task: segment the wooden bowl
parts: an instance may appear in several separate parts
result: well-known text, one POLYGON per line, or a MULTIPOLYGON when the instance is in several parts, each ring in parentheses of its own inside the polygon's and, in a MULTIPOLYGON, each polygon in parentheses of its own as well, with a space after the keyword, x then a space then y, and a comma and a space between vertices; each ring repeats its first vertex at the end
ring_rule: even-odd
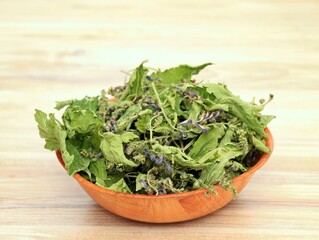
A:
MULTIPOLYGON (((80 185, 94 201, 107 210, 113 213, 126 218, 142 222, 161 223, 179 222, 194 219, 211 213, 221 208, 233 200, 233 196, 231 192, 225 190, 218 185, 214 185, 217 195, 213 194, 205 195, 206 189, 195 190, 188 192, 155 196, 151 195, 131 194, 113 191, 98 186, 86 180, 77 173, 73 176, 80 185)), ((245 187, 255 172, 264 165, 270 156, 270 154, 263 154, 255 165, 246 172, 233 179, 232 185, 235 186, 238 193, 245 187)), ((266 144, 273 152, 273 139, 271 133, 268 128, 264 130, 268 136, 266 140, 266 144)), ((64 163, 60 151, 56 151, 56 155, 64 168, 64 163)))

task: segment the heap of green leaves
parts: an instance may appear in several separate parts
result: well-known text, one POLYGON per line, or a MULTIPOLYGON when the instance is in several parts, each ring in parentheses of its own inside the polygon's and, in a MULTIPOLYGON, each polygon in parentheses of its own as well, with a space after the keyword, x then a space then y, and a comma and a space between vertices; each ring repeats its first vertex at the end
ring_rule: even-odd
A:
POLYGON ((262 100, 258 104, 244 101, 230 92, 225 85, 213 83, 196 83, 193 79, 193 75, 197 74, 211 63, 194 67, 183 65, 163 71, 155 71, 148 68, 142 63, 130 76, 128 83, 123 86, 110 88, 108 93, 114 97, 108 98, 104 90, 97 97, 86 97, 81 100, 72 100, 57 102, 56 110, 66 107, 61 122, 55 118, 54 113, 47 114, 37 109, 35 115, 40 135, 46 141, 45 148, 51 150, 60 150, 69 176, 78 173, 83 177, 101 187, 127 193, 149 194, 153 195, 183 192, 203 188, 213 190, 213 185, 218 184, 226 189, 230 188, 231 180, 246 171, 257 161, 260 154, 269 152, 264 140, 266 136, 264 130, 274 117, 260 114, 266 103, 272 99, 272 94, 268 101, 262 100))

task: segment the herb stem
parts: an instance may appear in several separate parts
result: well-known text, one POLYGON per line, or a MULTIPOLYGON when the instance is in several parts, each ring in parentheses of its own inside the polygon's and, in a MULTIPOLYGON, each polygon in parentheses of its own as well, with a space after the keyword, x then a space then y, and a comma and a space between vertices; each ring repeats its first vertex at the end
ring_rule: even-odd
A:
POLYGON ((177 148, 181 148, 180 147, 174 139, 173 142, 177 148))
POLYGON ((150 176, 149 178, 150 172, 154 169, 150 169, 147 173, 147 179, 146 179, 148 184, 156 193, 156 195, 158 195, 158 191, 150 182, 150 176))
POLYGON ((195 138, 193 138, 183 149, 184 153, 190 146, 192 146, 195 140, 195 138))
POLYGON ((161 108, 163 115, 168 123, 172 129, 176 129, 171 123, 171 122, 167 116, 163 108, 163 106, 157 91, 155 85, 153 81, 151 84, 153 90, 158 102, 158 106, 161 108))
POLYGON ((159 115, 155 115, 157 116, 152 117, 149 122, 149 126, 150 130, 149 129, 150 133, 150 143, 154 142, 153 141, 153 132, 152 123, 153 119, 154 119, 159 115))
POLYGON ((181 139, 179 140, 181 149, 184 153, 184 143, 181 139))

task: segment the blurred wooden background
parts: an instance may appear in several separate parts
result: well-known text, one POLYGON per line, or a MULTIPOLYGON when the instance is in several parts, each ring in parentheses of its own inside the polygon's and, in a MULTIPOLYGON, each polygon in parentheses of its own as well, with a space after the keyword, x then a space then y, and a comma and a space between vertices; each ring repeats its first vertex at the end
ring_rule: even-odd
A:
POLYGON ((26 1, 0 0, 0 204, 0 239, 132 239, 182 239, 186 237, 197 239, 314 239, 318 238, 319 206, 319 28, 319 2, 314 0, 250 0, 246 1, 176 0, 135 1, 121 0, 73 0, 55 1, 33 0, 26 1), (54 154, 43 149, 44 142, 39 138, 33 116, 34 108, 53 112, 54 101, 89 95, 98 95, 102 88, 122 84, 125 76, 121 71, 129 71, 145 59, 149 59, 148 66, 164 68, 185 63, 195 65, 210 61, 216 64, 202 72, 196 79, 226 83, 233 92, 249 101, 253 96, 266 99, 269 93, 276 95, 274 101, 268 105, 265 112, 278 116, 270 125, 275 141, 275 150, 269 162, 257 173, 238 199, 212 215, 192 221, 178 224, 156 225, 133 222, 113 215, 98 207, 63 170, 59 165, 54 154))

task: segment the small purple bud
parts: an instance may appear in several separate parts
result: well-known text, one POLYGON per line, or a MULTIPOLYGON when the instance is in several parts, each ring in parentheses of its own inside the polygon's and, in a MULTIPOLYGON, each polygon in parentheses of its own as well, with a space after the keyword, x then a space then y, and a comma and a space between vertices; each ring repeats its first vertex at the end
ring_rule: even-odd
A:
POLYGON ((146 182, 144 181, 146 180, 140 179, 139 181, 143 186, 143 188, 147 191, 148 191, 148 187, 146 182))
POLYGON ((192 120, 190 119, 188 120, 186 120, 178 124, 177 126, 185 125, 189 125, 192 124, 192 120))
POLYGON ((158 189, 158 195, 160 195, 164 194, 162 186, 159 186, 158 189))
POLYGON ((156 111, 162 110, 157 106, 158 105, 153 104, 150 106, 156 111))
POLYGON ((201 130, 202 132, 207 133, 208 131, 209 130, 203 127, 197 122, 195 122, 195 126, 201 130))
POLYGON ((95 158, 99 158, 103 157, 103 154, 101 153, 99 153, 95 155, 95 158))
POLYGON ((162 164, 164 159, 163 156, 160 155, 159 157, 155 159, 155 163, 158 165, 161 165, 162 164))
POLYGON ((166 169, 169 174, 172 174, 173 170, 170 164, 166 161, 165 160, 165 165, 166 169))
POLYGON ((151 161, 155 161, 156 160, 156 156, 154 154, 150 154, 150 159, 151 161))
POLYGON ((220 116, 223 112, 223 110, 218 110, 211 115, 211 119, 215 119, 220 116))
POLYGON ((208 111, 207 115, 204 116, 202 120, 199 121, 205 121, 209 119, 210 119, 210 118, 212 114, 209 112, 208 111))
POLYGON ((145 146, 141 151, 142 154, 147 154, 148 150, 145 146))

